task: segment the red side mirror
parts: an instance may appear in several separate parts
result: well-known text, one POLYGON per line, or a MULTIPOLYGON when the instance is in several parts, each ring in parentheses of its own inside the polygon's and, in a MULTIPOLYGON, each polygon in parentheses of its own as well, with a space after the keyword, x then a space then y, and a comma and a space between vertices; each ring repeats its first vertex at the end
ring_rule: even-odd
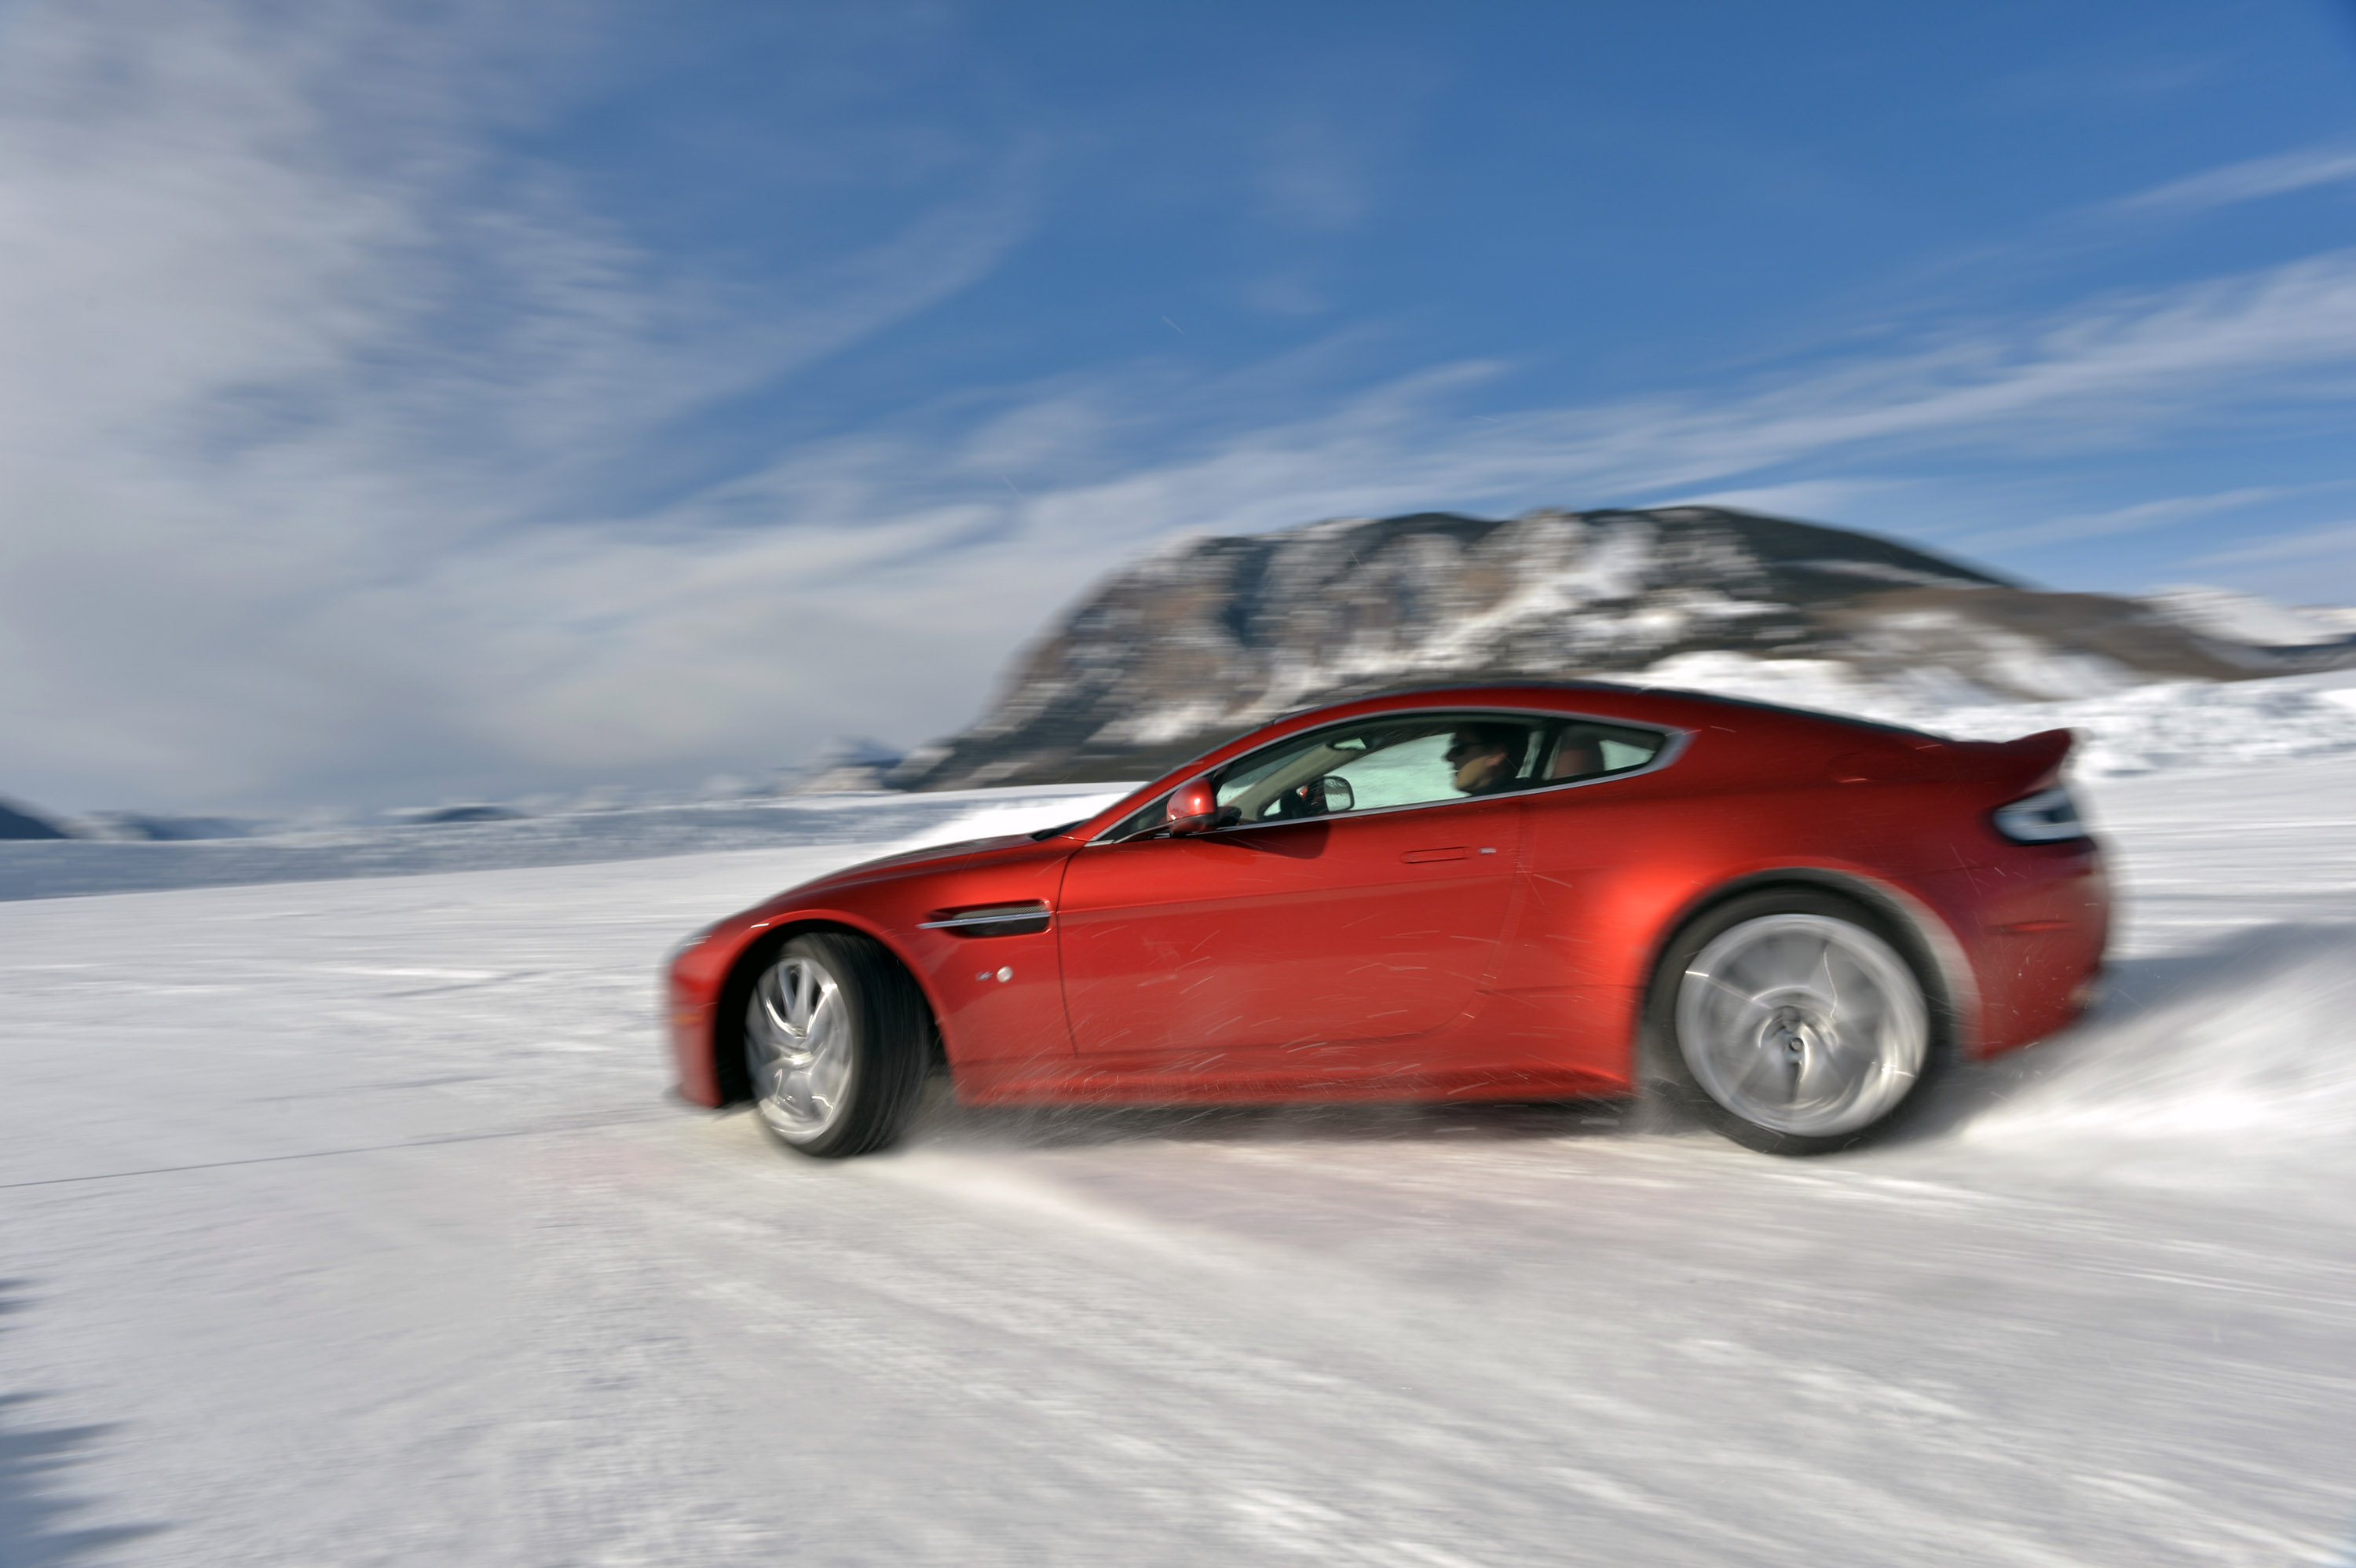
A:
POLYGON ((1226 814, 1217 804, 1215 791, 1208 776, 1189 781, 1172 795, 1165 809, 1170 833, 1173 837, 1198 834, 1222 825, 1226 814))

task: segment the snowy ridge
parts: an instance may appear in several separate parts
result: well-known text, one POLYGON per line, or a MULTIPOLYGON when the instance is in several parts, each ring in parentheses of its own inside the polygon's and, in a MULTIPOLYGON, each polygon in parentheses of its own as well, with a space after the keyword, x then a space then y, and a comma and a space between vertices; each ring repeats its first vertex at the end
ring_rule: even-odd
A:
POLYGON ((2290 609, 2251 594, 2191 585, 2145 597, 2142 602, 2165 617, 2212 638, 2261 647, 2305 647, 2344 642, 2356 631, 2356 612, 2330 608, 2290 609))

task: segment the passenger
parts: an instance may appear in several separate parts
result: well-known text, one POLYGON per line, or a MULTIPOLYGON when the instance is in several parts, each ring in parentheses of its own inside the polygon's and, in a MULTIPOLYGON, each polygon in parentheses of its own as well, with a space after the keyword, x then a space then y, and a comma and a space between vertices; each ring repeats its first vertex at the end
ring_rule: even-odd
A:
POLYGON ((1459 727, 1452 734, 1451 746, 1443 756, 1453 771, 1452 786, 1466 795, 1482 795, 1510 788, 1516 783, 1516 755, 1526 741, 1526 731, 1508 724, 1472 723, 1459 727))

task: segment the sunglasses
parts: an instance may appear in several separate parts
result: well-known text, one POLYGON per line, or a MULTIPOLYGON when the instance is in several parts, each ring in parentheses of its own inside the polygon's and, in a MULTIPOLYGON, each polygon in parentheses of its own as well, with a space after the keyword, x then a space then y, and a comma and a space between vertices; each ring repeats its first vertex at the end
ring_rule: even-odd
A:
POLYGON ((1451 745, 1443 754, 1443 761, 1452 764, 1470 757, 1494 752, 1500 752, 1506 751, 1507 747, 1501 743, 1480 744, 1468 742, 1458 742, 1451 745))

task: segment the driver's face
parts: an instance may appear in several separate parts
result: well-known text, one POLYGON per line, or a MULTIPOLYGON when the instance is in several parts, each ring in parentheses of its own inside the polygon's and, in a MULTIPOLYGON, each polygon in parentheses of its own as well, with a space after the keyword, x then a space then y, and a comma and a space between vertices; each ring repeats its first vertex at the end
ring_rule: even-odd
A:
POLYGON ((1471 793, 1492 784, 1508 767, 1509 747, 1500 743, 1483 744, 1460 735, 1451 738, 1451 744, 1444 758, 1454 766, 1453 785, 1459 792, 1471 793))

